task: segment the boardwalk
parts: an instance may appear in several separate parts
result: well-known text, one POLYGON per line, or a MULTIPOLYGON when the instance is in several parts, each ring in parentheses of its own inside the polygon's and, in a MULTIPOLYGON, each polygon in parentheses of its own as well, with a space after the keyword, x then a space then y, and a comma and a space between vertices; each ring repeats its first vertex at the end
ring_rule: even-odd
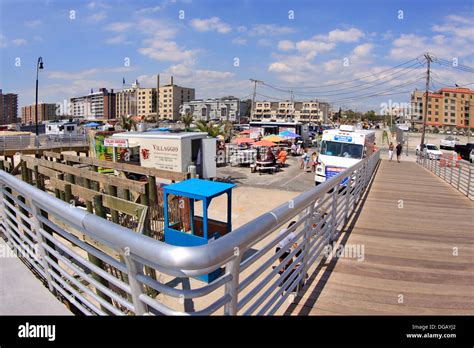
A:
POLYGON ((358 315, 393 314, 397 315, 474 314, 474 203, 430 172, 413 162, 394 162, 382 161, 360 213, 340 238, 340 242, 350 245, 364 245, 364 258, 362 262, 354 258, 329 259, 310 280, 303 292, 289 308, 285 314, 298 315, 358 315))
POLYGON ((12 252, 6 250, 9 248, 0 236, 0 250, 2 254, 0 258, 0 315, 71 315, 67 308, 60 302, 55 297, 36 277, 25 265, 21 260, 16 257, 12 257, 12 252))

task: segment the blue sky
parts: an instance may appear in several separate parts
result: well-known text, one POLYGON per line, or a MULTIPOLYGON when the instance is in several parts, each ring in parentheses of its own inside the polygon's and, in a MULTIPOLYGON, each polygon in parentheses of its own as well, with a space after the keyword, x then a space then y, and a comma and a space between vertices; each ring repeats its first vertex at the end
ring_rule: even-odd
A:
MULTIPOLYGON (((143 86, 153 86, 158 71, 166 83, 172 73, 177 84, 196 88, 196 97, 247 96, 253 91, 249 78, 255 78, 281 88, 277 90, 262 85, 258 87, 259 98, 289 98, 289 89, 294 89, 295 99, 314 99, 327 100, 338 106, 360 110, 377 109, 382 102, 403 102, 409 99, 408 93, 362 98, 357 97, 372 92, 401 92, 423 87, 423 67, 415 65, 410 71, 404 70, 397 80, 380 72, 415 58, 427 51, 446 60, 458 59, 460 64, 474 66, 474 17, 472 0, 430 1, 428 7, 424 1, 344 1, 195 0, 128 1, 115 0, 99 1, 52 0, 44 1, 0 0, 0 45, 1 55, 0 87, 6 92, 19 93, 21 106, 34 102, 35 67, 38 56, 43 56, 45 68, 40 74, 40 100, 47 102, 60 102, 71 97, 86 94, 101 87, 120 89, 123 76, 128 84, 137 79, 143 86), (358 83, 342 84, 345 95, 338 95, 338 86, 322 88, 317 86, 359 79, 358 83), (367 85, 358 93, 357 85, 380 81, 377 88, 367 85), (407 88, 397 87, 406 82, 407 88)), ((434 64, 433 88, 474 82, 472 74, 434 64)))

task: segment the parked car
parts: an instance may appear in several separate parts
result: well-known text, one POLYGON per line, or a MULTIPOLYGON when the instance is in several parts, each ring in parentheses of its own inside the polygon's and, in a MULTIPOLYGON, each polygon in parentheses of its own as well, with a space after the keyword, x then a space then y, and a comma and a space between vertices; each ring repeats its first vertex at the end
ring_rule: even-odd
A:
POLYGON ((441 140, 440 143, 440 149, 448 149, 453 150, 456 144, 459 144, 459 139, 452 136, 447 136, 446 138, 441 140))
POLYGON ((474 163, 474 148, 472 151, 471 149, 470 158, 470 162, 473 163, 474 163))
POLYGON ((464 145, 460 144, 456 144, 454 150, 457 153, 462 157, 462 159, 469 161, 471 152, 474 148, 474 143, 468 143, 464 145))
MULTIPOLYGON (((439 160, 441 157, 443 153, 438 149, 438 147, 433 144, 423 144, 423 146, 421 149, 421 153, 428 158, 431 159, 439 160)), ((420 153, 420 145, 418 145, 416 149, 416 155, 418 156, 420 153)))

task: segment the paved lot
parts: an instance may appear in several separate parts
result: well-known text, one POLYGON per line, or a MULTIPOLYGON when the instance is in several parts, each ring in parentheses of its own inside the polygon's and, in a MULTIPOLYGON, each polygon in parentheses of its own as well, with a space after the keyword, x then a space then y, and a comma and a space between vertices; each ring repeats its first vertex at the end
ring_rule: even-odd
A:
MULTIPOLYGON (((278 190, 302 192, 305 191, 314 186, 314 173, 308 172, 304 172, 300 167, 299 157, 293 157, 289 156, 287 160, 287 166, 285 167, 279 172, 271 174, 265 173, 251 173, 249 167, 240 166, 230 167, 232 166, 221 167, 217 168, 217 174, 219 178, 228 180, 240 186, 247 186, 278 190)), ((308 153, 312 153, 311 149, 308 153)))

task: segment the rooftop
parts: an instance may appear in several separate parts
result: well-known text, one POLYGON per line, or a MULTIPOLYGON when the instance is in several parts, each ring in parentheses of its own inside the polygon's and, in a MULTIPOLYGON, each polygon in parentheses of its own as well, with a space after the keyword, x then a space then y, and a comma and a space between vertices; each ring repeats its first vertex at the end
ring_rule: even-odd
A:
POLYGON ((236 186, 235 184, 231 184, 211 181, 193 178, 170 185, 164 187, 164 190, 169 193, 180 195, 193 196, 197 198, 212 198, 218 196, 223 193, 230 190, 236 186))

